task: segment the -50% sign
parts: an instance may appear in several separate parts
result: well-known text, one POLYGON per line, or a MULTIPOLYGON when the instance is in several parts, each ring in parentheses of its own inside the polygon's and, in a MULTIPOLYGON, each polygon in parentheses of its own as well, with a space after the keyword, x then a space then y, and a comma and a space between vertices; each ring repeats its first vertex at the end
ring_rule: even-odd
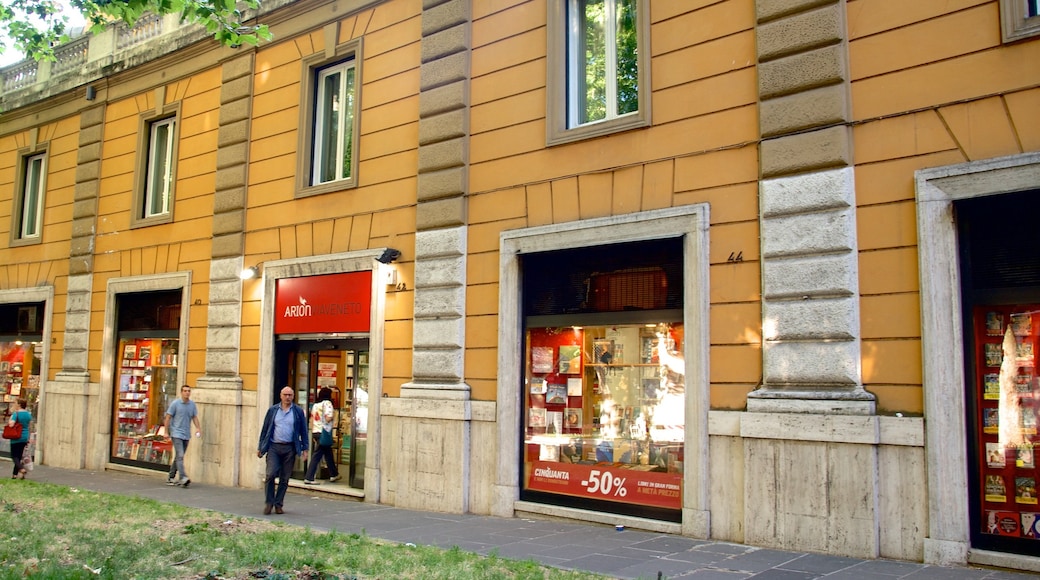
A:
POLYGON ((605 496, 625 497, 629 491, 623 486, 627 479, 615 476, 608 471, 591 470, 588 479, 581 482, 581 484, 586 486, 586 492, 594 494, 599 492, 605 496))

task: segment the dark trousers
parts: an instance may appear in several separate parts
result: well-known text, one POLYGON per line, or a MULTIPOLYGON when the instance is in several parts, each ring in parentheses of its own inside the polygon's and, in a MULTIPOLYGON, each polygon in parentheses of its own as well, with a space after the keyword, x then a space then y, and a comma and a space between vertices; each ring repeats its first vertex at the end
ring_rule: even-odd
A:
POLYGON ((334 454, 331 446, 321 446, 318 442, 320 437, 313 437, 313 445, 314 451, 309 463, 305 479, 308 481, 313 481, 321 460, 324 456, 330 477, 334 477, 338 476, 339 472, 334 460, 334 454))
POLYGON ((22 461, 25 449, 27 446, 28 442, 11 442, 11 458, 14 465, 12 475, 17 475, 22 468, 22 461))
POLYGON ((272 443, 266 456, 265 504, 281 507, 287 490, 290 476, 292 471, 296 456, 294 445, 290 443, 272 443), (274 481, 277 476, 279 482, 276 490, 274 481))

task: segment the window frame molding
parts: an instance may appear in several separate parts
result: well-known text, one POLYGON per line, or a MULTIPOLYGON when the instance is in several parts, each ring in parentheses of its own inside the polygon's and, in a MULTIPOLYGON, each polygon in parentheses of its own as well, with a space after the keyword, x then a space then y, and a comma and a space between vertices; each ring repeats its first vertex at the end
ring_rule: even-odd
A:
POLYGON ((1009 43, 1040 35, 1040 15, 1029 17, 1027 9, 1027 0, 1001 0, 1000 5, 1002 43, 1009 43))
POLYGON ((547 23, 546 146, 552 146, 596 137, 651 125, 650 54, 650 19, 649 0, 636 0, 637 18, 638 87, 639 111, 615 118, 598 121, 571 128, 567 127, 569 106, 567 69, 568 53, 568 43, 567 0, 548 2, 547 23))
MULTIPOLYGON (((686 363, 685 438, 686 459, 683 475, 682 524, 659 523, 660 529, 693 537, 710 537, 710 503, 708 427, 710 403, 709 316, 710 272, 709 240, 710 212, 707 202, 690 205, 580 221, 507 230, 499 233, 498 359, 497 424, 500 449, 496 462, 491 515, 511 518, 519 511, 537 511, 545 509, 556 515, 564 514, 581 519, 597 518, 600 514, 554 505, 550 507, 520 500, 521 416, 523 323, 521 298, 522 284, 520 257, 524 254, 682 236, 684 250, 683 289, 684 359, 686 363)), ((600 521, 616 522, 626 517, 610 514, 600 521)))
POLYGON ((49 147, 49 142, 43 142, 18 150, 18 164, 16 170, 15 189, 12 201, 10 238, 9 243, 10 247, 17 247, 41 244, 43 240, 44 216, 46 205, 49 147), (26 181, 28 177, 28 162, 35 157, 43 157, 38 206, 39 231, 37 235, 30 237, 22 237, 26 181))
POLYGON ((177 169, 179 157, 179 144, 182 121, 180 101, 154 109, 139 115, 137 149, 139 157, 135 165, 135 170, 132 209, 130 223, 130 228, 145 227, 173 222, 176 196, 177 169), (151 155, 151 136, 153 124, 174 118, 172 134, 169 205, 169 211, 160 215, 145 217, 145 204, 147 200, 147 193, 151 155))
POLYGON ((295 191, 295 198, 302 198, 359 187, 359 146, 362 76, 362 38, 356 38, 336 45, 332 50, 316 53, 301 59, 301 70, 299 120, 295 191), (315 136, 316 99, 318 90, 317 73, 319 69, 346 62, 353 58, 354 78, 354 102, 352 139, 351 177, 318 184, 312 184, 314 155, 316 151, 314 140, 315 136))

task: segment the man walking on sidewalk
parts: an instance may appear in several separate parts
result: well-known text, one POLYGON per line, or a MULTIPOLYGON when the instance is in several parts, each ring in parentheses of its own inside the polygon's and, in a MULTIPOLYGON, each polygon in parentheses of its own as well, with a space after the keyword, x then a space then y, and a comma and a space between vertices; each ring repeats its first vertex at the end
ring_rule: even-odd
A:
POLYGON ((174 459, 171 463, 167 481, 167 485, 177 485, 186 487, 191 483, 184 467, 184 457, 191 438, 191 427, 194 422, 196 438, 201 438, 201 428, 196 405, 194 401, 190 400, 191 389, 190 385, 182 385, 181 390, 181 397, 170 404, 164 416, 164 428, 168 439, 172 441, 175 453, 174 459))
POLYGON ((293 400, 294 390, 287 385, 280 391, 280 403, 272 406, 266 414, 259 438, 257 457, 267 455, 265 478, 265 503, 264 514, 270 514, 273 508, 277 514, 282 514, 284 497, 288 487, 288 483, 297 455, 306 461, 308 450, 308 431, 306 414, 293 400), (279 481, 276 491, 274 483, 276 476, 279 481))

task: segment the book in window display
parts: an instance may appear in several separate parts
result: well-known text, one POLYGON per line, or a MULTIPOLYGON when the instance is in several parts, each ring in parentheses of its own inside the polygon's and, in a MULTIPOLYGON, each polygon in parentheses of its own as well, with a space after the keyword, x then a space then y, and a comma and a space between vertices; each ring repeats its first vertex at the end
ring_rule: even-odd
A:
POLYGON ((991 534, 1015 537, 1019 537, 1019 515, 1014 512, 995 510, 989 510, 985 513, 987 522, 985 531, 991 534))
POLYGON ((1015 498, 1016 503, 1023 504, 1037 505, 1036 488, 1036 482, 1034 477, 1015 477, 1015 487, 1016 491, 1015 498))
POLYGON ((542 395, 546 394, 547 390, 547 381, 543 378, 532 378, 530 381, 530 393, 533 395, 542 395))
POLYGON ((559 374, 580 374, 581 370, 581 347, 578 345, 560 345, 559 350, 560 359, 559 366, 559 374))
POLYGON ((1032 443, 1026 443, 1019 446, 1016 451, 1016 467, 1027 469, 1035 469, 1035 451, 1032 443))
POLYGON ((1020 314, 1011 314, 1011 322, 1013 333, 1017 336, 1026 336, 1031 334, 1032 326, 1031 314, 1027 313, 1020 314))
POLYGON ((529 419, 528 421, 529 427, 538 428, 546 428, 546 410, 543 408, 531 408, 529 411, 529 419))
POLYGON ((563 411, 546 411, 546 425, 547 433, 554 434, 563 434, 563 411))
POLYGON ((547 389, 546 400, 547 404, 567 404, 567 384, 549 384, 547 389))
POLYGON ((986 366, 995 367, 1000 367, 1003 359, 1003 349, 1001 344, 997 343, 985 343, 984 348, 985 362, 986 366))
POLYGON ((583 427, 582 408, 565 408, 564 426, 569 430, 579 430, 583 427))
POLYGON ((988 467, 995 468, 1002 468, 1006 466, 1006 455, 1003 446, 998 443, 986 443, 986 454, 988 467))
POLYGON ((1004 315, 998 312, 991 311, 986 313, 985 326, 986 335, 991 336, 999 336, 1003 334, 1004 330, 1004 315))
POLYGON ((1001 475, 985 475, 985 498, 986 502, 1003 503, 1007 501, 1004 479, 1001 475))
POLYGON ((1033 389, 1033 372, 1021 372, 1016 378, 1016 391, 1020 396, 1031 394, 1033 389))
POLYGON ((1033 539, 1040 539, 1040 513, 1028 512, 1021 512, 1021 523, 1022 537, 1033 539))
POLYGON ((983 398, 986 400, 999 400, 1000 396, 1000 388, 999 373, 988 373, 984 375, 984 393, 983 398))
POLYGON ((554 371, 553 362, 553 351, 552 347, 540 346, 536 346, 531 348, 532 354, 532 372, 537 373, 550 373, 554 371))
POLYGON ((581 397, 583 394, 583 382, 581 378, 567 378, 567 397, 581 397))
POLYGON ((1033 435, 1037 434, 1037 420, 1035 410, 1030 407, 1022 407, 1020 410, 1020 432, 1024 435, 1033 435))

